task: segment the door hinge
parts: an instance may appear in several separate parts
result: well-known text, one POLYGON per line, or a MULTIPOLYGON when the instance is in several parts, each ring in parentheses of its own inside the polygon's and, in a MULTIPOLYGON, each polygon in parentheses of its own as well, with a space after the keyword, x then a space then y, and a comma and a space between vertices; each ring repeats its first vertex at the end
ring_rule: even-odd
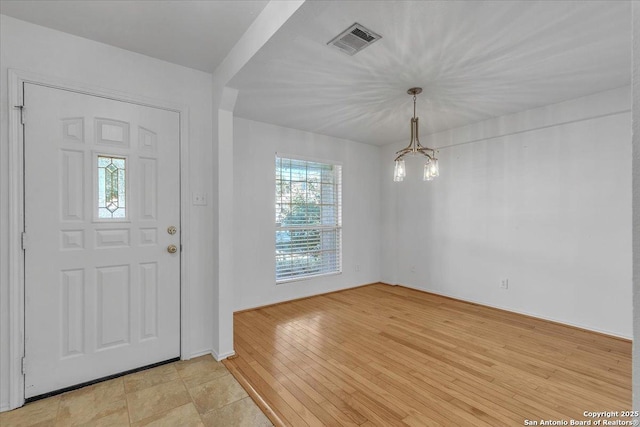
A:
POLYGON ((27 367, 26 357, 22 357, 21 362, 21 370, 23 375, 26 375, 27 367))
POLYGON ((21 125, 24 125, 25 123, 25 110, 24 105, 16 105, 18 106, 14 106, 14 108, 18 108, 20 111, 20 119, 21 125))
POLYGON ((22 250, 25 250, 27 246, 28 241, 27 234, 26 232, 22 232, 21 235, 21 244, 22 250))

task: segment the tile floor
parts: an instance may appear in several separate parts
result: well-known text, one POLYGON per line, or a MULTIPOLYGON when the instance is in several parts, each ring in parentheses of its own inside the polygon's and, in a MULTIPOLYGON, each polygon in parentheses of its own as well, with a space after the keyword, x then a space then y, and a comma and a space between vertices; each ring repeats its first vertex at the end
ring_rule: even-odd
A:
POLYGON ((180 361, 139 372, 31 403, 12 411, 0 413, 0 427, 45 426, 241 426, 253 427, 272 426, 268 419, 224 366, 209 355, 186 361, 180 361))

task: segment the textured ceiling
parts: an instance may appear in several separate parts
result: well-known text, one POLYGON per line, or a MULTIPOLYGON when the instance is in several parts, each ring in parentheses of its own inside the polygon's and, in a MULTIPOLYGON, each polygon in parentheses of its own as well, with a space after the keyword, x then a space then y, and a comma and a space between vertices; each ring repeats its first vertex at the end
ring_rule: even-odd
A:
MULTIPOLYGON (((425 88, 417 101, 422 135, 630 84, 631 58, 631 1, 324 1, 308 0, 229 83, 240 90, 235 112, 236 116, 377 145, 399 142, 408 139, 411 98, 405 90, 416 85, 425 88), (381 40, 355 55, 350 57, 325 44, 355 21, 384 36, 381 40)), ((210 73, 216 68, 268 2, 264 1, 60 1, 0 0, 0 13, 210 73)))
POLYGON ((265 46, 231 81, 230 85, 240 90, 235 112, 236 116, 378 145, 408 140, 412 101, 406 90, 414 85, 425 89, 417 99, 422 135, 630 84, 631 58, 631 2, 603 1, 494 1, 349 1, 331 2, 307 1, 265 46), (384 37, 352 58, 325 44, 354 22, 358 22, 384 37))
POLYGON ((206 72, 213 72, 269 1, 217 1, 135 0, 121 1, 87 0, 83 1, 37 0, 0 0, 0 13, 16 18, 79 36, 206 72))

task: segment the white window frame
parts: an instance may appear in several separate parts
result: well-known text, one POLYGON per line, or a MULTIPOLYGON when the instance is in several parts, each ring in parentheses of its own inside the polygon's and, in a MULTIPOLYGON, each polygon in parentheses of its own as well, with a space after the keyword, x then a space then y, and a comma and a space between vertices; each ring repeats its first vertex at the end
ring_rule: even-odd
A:
MULTIPOLYGON (((274 239, 274 276, 276 281, 276 285, 298 281, 333 275, 337 275, 342 273, 342 166, 341 162, 324 159, 312 158, 286 154, 282 153, 275 153, 274 170, 275 180, 274 197, 277 190, 277 185, 278 181, 277 176, 278 169, 277 168, 278 159, 320 164, 324 166, 331 166, 334 174, 333 181, 335 196, 335 202, 336 220, 334 225, 288 226, 283 226, 275 222, 274 239), (299 274, 283 278, 278 278, 277 255, 278 257, 277 236, 279 231, 290 231, 292 230, 317 230, 321 233, 335 231, 337 234, 335 247, 325 251, 330 252, 336 252, 335 269, 318 273, 313 273, 299 274)), ((275 199, 274 208, 276 210, 279 202, 275 199)))

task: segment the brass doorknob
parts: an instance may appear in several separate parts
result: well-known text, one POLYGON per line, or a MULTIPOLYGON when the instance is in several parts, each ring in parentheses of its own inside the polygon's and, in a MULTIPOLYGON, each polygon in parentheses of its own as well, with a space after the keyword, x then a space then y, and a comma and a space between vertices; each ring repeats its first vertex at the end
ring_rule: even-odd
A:
POLYGON ((176 234, 177 230, 175 226, 169 226, 167 230, 168 234, 172 235, 176 234))
POLYGON ((172 244, 167 247, 167 251, 170 253, 176 253, 177 251, 177 246, 172 244))

